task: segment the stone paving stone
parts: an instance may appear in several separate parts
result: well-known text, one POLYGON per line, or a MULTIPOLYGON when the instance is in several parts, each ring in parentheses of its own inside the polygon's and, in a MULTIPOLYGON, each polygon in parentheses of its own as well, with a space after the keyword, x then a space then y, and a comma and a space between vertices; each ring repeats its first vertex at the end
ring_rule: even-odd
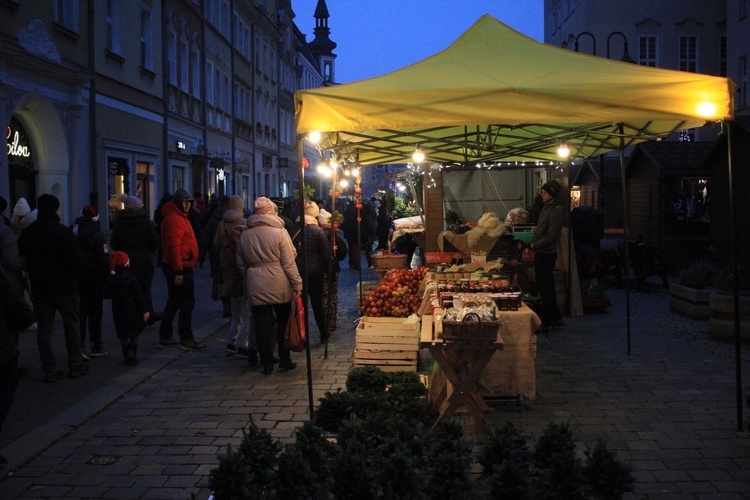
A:
MULTIPOLYGON (((111 488, 105 492, 102 498, 123 499, 129 499, 148 498, 149 488, 144 488, 128 487, 126 488, 111 488)), ((166 494, 161 490, 160 494, 166 494)))

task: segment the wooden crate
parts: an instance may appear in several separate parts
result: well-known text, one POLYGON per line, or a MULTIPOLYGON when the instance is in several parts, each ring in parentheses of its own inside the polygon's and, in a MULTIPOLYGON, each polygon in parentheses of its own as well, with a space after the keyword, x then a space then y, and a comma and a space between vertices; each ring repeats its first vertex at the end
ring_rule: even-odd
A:
POLYGON ((361 281, 363 282, 358 282, 356 288, 357 300, 359 300, 360 292, 360 288, 362 291, 362 297, 366 299, 370 292, 378 286, 380 282, 378 281, 361 281))
POLYGON ((418 362, 420 331, 420 323, 406 323, 406 318, 387 318, 364 317, 358 326, 355 335, 354 366, 377 366, 384 371, 416 371, 418 362))

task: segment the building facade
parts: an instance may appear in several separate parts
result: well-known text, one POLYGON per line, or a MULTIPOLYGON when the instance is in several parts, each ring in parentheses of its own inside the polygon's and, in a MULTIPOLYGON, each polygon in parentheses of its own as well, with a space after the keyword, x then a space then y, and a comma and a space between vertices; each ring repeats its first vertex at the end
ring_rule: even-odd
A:
POLYGON ((0 193, 12 206, 22 196, 34 207, 37 195, 50 192, 62 200, 64 222, 72 222, 84 205, 93 203, 104 213, 119 192, 140 197, 151 214, 162 196, 180 187, 206 196, 240 194, 248 206, 257 195, 290 196, 298 184, 296 138, 294 120, 294 91, 333 83, 333 54, 320 66, 296 24, 291 0, 51 0, 2 0, 0 8, 0 121, 7 124, 8 153, 0 158, 0 193))

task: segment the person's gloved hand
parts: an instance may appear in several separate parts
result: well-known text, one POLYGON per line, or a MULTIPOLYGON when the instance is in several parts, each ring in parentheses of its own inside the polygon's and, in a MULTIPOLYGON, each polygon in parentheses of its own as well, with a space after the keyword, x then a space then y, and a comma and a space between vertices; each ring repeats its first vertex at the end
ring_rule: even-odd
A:
POLYGON ((145 312, 144 314, 143 312, 143 318, 144 322, 147 322, 150 316, 150 314, 149 312, 145 312))
POLYGON ((183 275, 175 275, 174 285, 179 286, 183 284, 184 280, 184 279, 183 275))

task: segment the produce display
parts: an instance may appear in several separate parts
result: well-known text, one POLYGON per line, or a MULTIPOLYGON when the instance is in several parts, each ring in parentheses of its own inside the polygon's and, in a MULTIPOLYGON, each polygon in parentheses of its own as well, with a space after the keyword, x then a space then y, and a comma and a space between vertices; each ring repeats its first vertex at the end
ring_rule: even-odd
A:
POLYGON ((422 299, 420 287, 425 276, 429 269, 421 266, 413 269, 392 269, 386 272, 382 280, 361 303, 361 313, 366 316, 375 317, 407 317, 418 312, 422 299))

